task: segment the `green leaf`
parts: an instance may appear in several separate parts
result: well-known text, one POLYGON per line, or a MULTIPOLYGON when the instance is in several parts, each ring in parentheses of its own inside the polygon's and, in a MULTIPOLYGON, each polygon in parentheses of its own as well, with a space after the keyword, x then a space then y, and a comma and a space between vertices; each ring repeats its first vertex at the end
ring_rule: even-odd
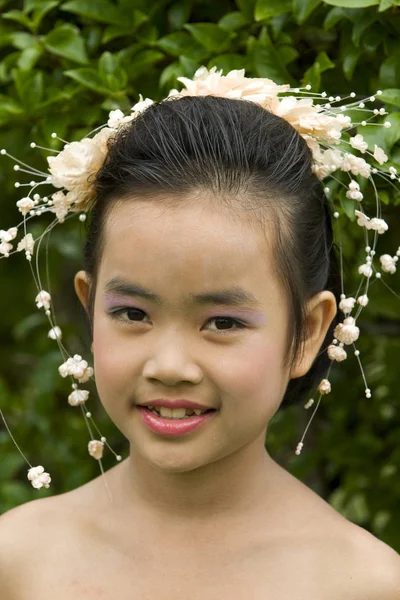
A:
POLYGON ((189 20, 192 9, 192 2, 189 0, 180 0, 173 3, 168 9, 167 14, 167 18, 170 26, 172 30, 178 30, 182 28, 189 20))
POLYGON ((350 81, 352 79, 354 70, 361 55, 362 55, 362 51, 353 47, 353 46, 349 44, 346 51, 342 54, 344 54, 342 62, 343 71, 345 75, 346 79, 350 81))
POLYGON ((244 14, 238 11, 234 11, 226 14, 218 22, 218 26, 223 29, 230 31, 235 31, 249 24, 249 22, 244 15, 244 14))
POLYGON ((279 47, 279 53, 282 60, 285 66, 289 64, 295 60, 300 56, 299 52, 293 46, 283 45, 279 47))
POLYGON ((38 28, 39 28, 42 21, 47 14, 54 8, 58 6, 59 2, 56 0, 51 0, 53 1, 48 1, 40 3, 34 11, 32 16, 32 20, 35 32, 37 32, 38 28))
POLYGON ((23 32, 14 32, 9 34, 9 40, 13 46, 17 48, 22 50, 30 47, 34 45, 37 41, 35 36, 29 33, 23 32))
POLYGON ((315 8, 321 4, 322 0, 292 0, 292 5, 293 15, 295 18, 297 23, 300 24, 304 23, 315 9, 315 8))
POLYGON ((330 5, 347 8, 362 8, 371 6, 378 5, 380 0, 324 0, 325 3, 330 5))
POLYGON ((12 10, 5 13, 3 13, 2 18, 5 19, 14 21, 22 25, 28 29, 31 30, 32 28, 32 24, 28 16, 23 12, 19 10, 12 10))
POLYGON ((218 27, 218 25, 211 23, 197 23, 193 24, 185 24, 184 27, 186 29, 191 33, 195 40, 201 44, 211 52, 216 52, 225 50, 230 46, 231 40, 237 35, 233 32, 229 32, 218 27))
POLYGON ((398 88, 391 88, 382 90, 382 95, 379 97, 380 101, 400 107, 400 89, 398 88))
POLYGON ((24 114, 24 110, 22 106, 14 100, 8 96, 0 95, 0 124, 7 124, 12 117, 16 117, 20 116, 24 114))
POLYGON ((330 60, 326 52, 320 52, 315 60, 313 65, 305 72, 302 82, 303 87, 310 83, 313 91, 317 91, 320 89, 321 79, 321 74, 327 70, 334 68, 335 64, 330 60))
POLYGON ((177 78, 178 77, 184 76, 182 67, 178 61, 173 61, 175 62, 169 64, 162 72, 160 78, 160 87, 167 87, 174 88, 178 85, 182 87, 180 83, 178 83, 177 78))
POLYGON ((349 17, 348 13, 345 9, 341 8, 334 8, 329 11, 324 20, 323 27, 325 31, 327 31, 332 28, 343 19, 348 19, 349 17))
POLYGON ((47 50, 51 53, 81 64, 86 64, 89 62, 87 56, 83 39, 80 35, 79 29, 71 24, 65 23, 54 29, 42 39, 47 50))
POLYGON ((400 139, 400 112, 393 112, 385 116, 385 120, 389 121, 391 123, 391 127, 387 129, 383 127, 384 131, 384 135, 389 153, 393 147, 400 139))
POLYGON ((287 12, 291 12, 292 8, 292 0, 257 0, 254 13, 254 18, 256 22, 262 21, 270 18, 276 15, 287 12))
POLYGON ((380 3, 379 7, 378 12, 382 12, 396 5, 395 2, 395 0, 381 0, 380 3))
POLYGON ((34 47, 27 48, 21 52, 19 59, 18 57, 17 66, 22 70, 31 70, 35 65, 39 59, 43 54, 44 51, 42 46, 38 42, 34 47))
POLYGON ((291 77, 284 64, 278 50, 274 47, 265 27, 263 27, 258 40, 254 40, 253 55, 254 68, 258 77, 269 78, 278 84, 284 84, 288 83, 295 87, 296 83, 294 79, 291 77))
POLYGON ((400 62, 395 54, 387 58, 381 65, 379 72, 379 79, 381 88, 396 88, 400 87, 400 62))
POLYGON ((165 63, 165 56, 161 51, 150 49, 144 49, 136 54, 125 67, 128 73, 130 80, 135 80, 144 74, 148 75, 151 70, 157 67, 157 63, 164 61, 165 63))
POLYGON ((43 76, 43 71, 37 71, 33 72, 29 71, 24 71, 17 69, 13 69, 12 73, 18 96, 21 102, 25 107, 28 113, 42 101, 44 91, 43 76))
POLYGON ((132 36, 135 32, 142 24, 146 22, 148 17, 140 11, 134 11, 133 18, 131 22, 126 22, 124 26, 120 25, 110 25, 105 29, 104 34, 102 38, 102 43, 105 44, 119 37, 132 36))
POLYGON ((174 32, 163 37, 157 41, 157 46, 171 56, 178 57, 184 55, 193 60, 201 62, 203 60, 208 56, 208 53, 201 44, 200 44, 187 33, 183 31, 179 32, 174 32))
POLYGON ((232 70, 240 70, 244 68, 246 69, 246 57, 238 54, 228 54, 223 54, 214 56, 208 63, 207 68, 210 69, 214 66, 216 66, 218 70, 222 69, 224 74, 226 74, 232 70))
POLYGON ((123 90, 127 84, 127 75, 125 71, 121 66, 118 57, 109 52, 104 52, 99 60, 98 69, 100 78, 110 90, 115 91, 123 90))
POLYGON ((97 71, 91 68, 80 68, 78 69, 65 71, 64 74, 74 80, 86 87, 100 94, 105 95, 110 95, 110 90, 105 87, 98 74, 97 71))
POLYGON ((115 5, 105 0, 73 0, 61 6, 62 10, 70 12, 95 21, 123 26, 125 25, 126 21, 123 13, 119 11, 115 5))
POLYGON ((256 0, 235 0, 237 6, 244 16, 249 22, 253 21, 256 2, 256 0))
POLYGON ((353 44, 357 47, 359 47, 360 41, 362 35, 367 29, 371 25, 376 21, 376 10, 372 9, 371 11, 367 10, 361 12, 363 13, 356 21, 353 30, 352 34, 352 38, 353 44))

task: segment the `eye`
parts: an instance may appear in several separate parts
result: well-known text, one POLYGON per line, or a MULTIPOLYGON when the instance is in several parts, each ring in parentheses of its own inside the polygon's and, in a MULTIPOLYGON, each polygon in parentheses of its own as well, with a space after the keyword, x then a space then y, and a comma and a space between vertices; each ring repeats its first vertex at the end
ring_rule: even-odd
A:
MULTIPOLYGON (((146 313, 140 309, 131 307, 122 308, 108 313, 110 317, 117 320, 126 323, 132 322, 131 323, 135 322, 135 316, 138 316, 138 313, 141 313, 141 315, 145 315, 146 313), (128 318, 123 318, 122 314, 127 312, 128 318)), ((140 322, 142 321, 137 321, 140 322)))
POLYGON ((222 334, 231 332, 232 331, 236 331, 236 330, 245 328, 245 324, 238 320, 231 317, 225 317, 220 316, 219 318, 218 316, 210 319, 209 322, 212 321, 217 321, 221 322, 221 321, 229 324, 233 324, 236 326, 232 329, 214 330, 212 330, 217 332, 218 333, 222 333, 222 334))
MULTIPOLYGON (((141 316, 146 316, 146 313, 140 309, 129 307, 121 308, 108 313, 111 318, 126 324, 132 324, 135 322, 146 322, 140 319, 141 316), (126 312, 126 317, 122 315, 126 312)), ((224 334, 236 331, 240 329, 243 329, 247 326, 242 322, 232 317, 226 316, 217 316, 209 319, 208 323, 214 321, 218 323, 223 326, 226 325, 235 325, 227 329, 210 329, 219 334, 224 334)))

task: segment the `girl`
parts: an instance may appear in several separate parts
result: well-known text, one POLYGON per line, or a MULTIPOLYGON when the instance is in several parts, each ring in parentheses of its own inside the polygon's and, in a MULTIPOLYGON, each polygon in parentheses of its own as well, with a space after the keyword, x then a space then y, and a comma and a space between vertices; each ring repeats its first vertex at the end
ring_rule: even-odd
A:
POLYGON ((105 162, 96 173, 84 268, 75 275, 75 290, 88 316, 97 389, 104 409, 129 442, 130 455, 105 474, 112 502, 100 477, 64 495, 37 500, 10 511, 0 519, 0 573, 2 600, 92 599, 179 600, 398 600, 400 596, 400 559, 396 552, 345 518, 273 460, 264 447, 268 425, 280 406, 291 398, 299 399, 327 373, 327 357, 322 351, 331 340, 337 319, 339 270, 333 244, 330 208, 322 186, 312 168, 312 155, 306 141, 290 123, 253 102, 209 95, 201 97, 183 97, 153 104, 109 140, 105 162))

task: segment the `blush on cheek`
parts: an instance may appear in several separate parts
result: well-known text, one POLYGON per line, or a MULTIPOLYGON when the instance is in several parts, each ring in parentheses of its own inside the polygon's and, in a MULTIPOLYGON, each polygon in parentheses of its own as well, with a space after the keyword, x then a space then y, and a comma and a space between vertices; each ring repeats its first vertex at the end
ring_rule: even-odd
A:
POLYGON ((226 397, 236 398, 238 402, 244 399, 263 405, 267 404, 274 408, 279 403, 286 384, 281 362, 283 350, 277 345, 268 345, 264 344, 256 344, 256 346, 236 356, 234 360, 227 359, 220 363, 216 376, 226 397))

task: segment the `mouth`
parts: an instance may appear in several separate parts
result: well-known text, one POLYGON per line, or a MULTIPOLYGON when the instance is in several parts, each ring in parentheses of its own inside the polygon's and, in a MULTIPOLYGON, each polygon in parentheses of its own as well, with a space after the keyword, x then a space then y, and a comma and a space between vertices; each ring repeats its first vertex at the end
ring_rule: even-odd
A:
POLYGON ((167 420, 179 420, 188 419, 199 416, 214 412, 216 412, 216 409, 201 410, 184 408, 174 409, 169 409, 161 407, 152 407, 137 405, 136 408, 152 413, 158 417, 167 420))

